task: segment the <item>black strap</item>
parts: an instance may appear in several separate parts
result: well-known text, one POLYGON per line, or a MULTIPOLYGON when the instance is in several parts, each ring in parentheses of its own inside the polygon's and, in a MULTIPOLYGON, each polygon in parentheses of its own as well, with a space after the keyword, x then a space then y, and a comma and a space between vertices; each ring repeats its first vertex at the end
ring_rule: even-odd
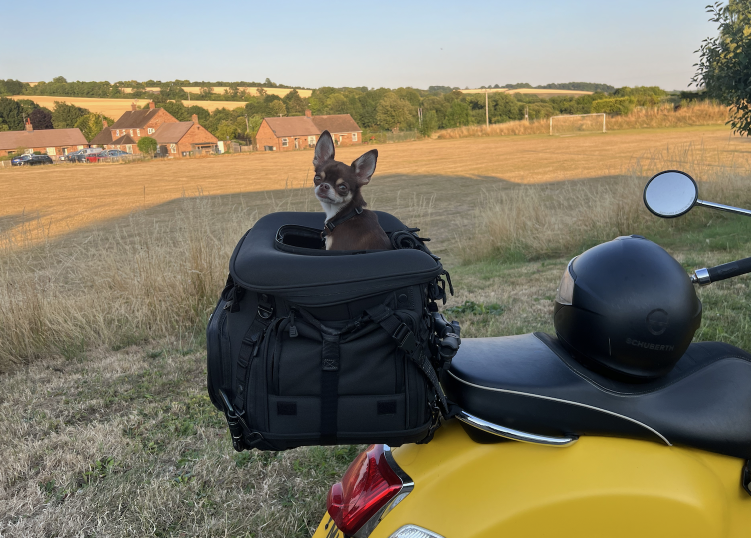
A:
POLYGON ((436 373, 429 360, 425 355, 413 332, 385 305, 379 305, 365 311, 373 321, 380 324, 397 342, 397 347, 403 350, 406 356, 416 364, 431 383, 436 395, 443 414, 449 414, 449 404, 441 387, 436 373))
POLYGON ((242 417, 245 411, 245 406, 249 367, 251 363, 252 356, 258 352, 258 346, 260 338, 262 334, 270 324, 274 309, 273 306, 273 299, 265 295, 259 296, 257 313, 254 320, 246 331, 241 344, 239 352, 235 378, 234 403, 234 407, 238 416, 242 417))
POLYGON ((340 358, 340 335, 333 330, 331 334, 322 331, 323 344, 322 348, 321 377, 321 444, 326 445, 336 444, 338 424, 338 389, 340 358))
POLYGON ((325 222, 325 227, 321 234, 321 238, 324 239, 335 229, 335 227, 352 218, 359 215, 363 212, 363 208, 359 206, 342 216, 337 218, 333 218, 325 222))

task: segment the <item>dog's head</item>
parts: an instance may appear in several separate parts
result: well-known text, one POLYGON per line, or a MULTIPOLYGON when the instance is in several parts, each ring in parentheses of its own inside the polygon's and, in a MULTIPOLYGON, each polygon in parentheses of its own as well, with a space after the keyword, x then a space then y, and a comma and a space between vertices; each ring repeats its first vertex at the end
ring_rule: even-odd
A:
POLYGON ((363 154, 350 165, 334 160, 335 150, 333 139, 328 131, 324 131, 320 136, 316 145, 313 163, 315 172, 314 180, 316 196, 321 203, 334 207, 337 211, 360 195, 360 188, 370 182, 371 177, 375 171, 378 153, 375 149, 363 154))

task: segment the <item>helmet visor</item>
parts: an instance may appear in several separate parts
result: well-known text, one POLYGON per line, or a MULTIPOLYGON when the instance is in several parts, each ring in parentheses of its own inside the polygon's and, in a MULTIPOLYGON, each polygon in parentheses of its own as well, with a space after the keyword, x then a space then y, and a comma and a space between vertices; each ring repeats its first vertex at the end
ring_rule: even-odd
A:
POLYGON ((556 298, 556 302, 563 305, 572 305, 574 286, 575 282, 571 272, 571 266, 576 257, 574 257, 568 264, 565 270, 557 290, 556 298))

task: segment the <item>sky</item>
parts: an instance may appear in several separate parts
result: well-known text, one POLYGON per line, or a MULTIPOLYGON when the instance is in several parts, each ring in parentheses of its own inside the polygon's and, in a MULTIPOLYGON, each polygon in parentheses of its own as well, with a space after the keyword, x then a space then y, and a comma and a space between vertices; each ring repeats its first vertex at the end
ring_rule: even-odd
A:
POLYGON ((324 86, 410 87, 425 88, 431 85, 467 87, 524 82, 534 85, 575 81, 607 83, 615 86, 656 85, 669 90, 686 90, 694 71, 701 40, 717 34, 716 23, 709 23, 705 7, 709 0, 632 0, 624 2, 546 0, 474 2, 416 1, 347 2, 314 0, 307 2, 249 2, 163 1, 144 4, 26 1, 25 12, 38 14, 24 24, 5 24, 0 34, 0 78, 32 82, 63 76, 68 80, 123 80, 262 81, 268 78, 277 83, 313 88, 324 86))

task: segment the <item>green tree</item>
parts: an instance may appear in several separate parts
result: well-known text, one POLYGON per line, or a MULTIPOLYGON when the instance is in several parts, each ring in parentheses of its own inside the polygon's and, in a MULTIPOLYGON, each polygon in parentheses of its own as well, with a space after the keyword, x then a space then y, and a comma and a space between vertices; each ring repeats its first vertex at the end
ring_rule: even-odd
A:
POLYGON ((76 122, 75 127, 79 129, 87 140, 90 141, 103 130, 103 121, 107 121, 110 126, 114 123, 113 119, 101 114, 95 113, 90 113, 84 116, 83 116, 76 122))
POLYGON ((168 101, 162 104, 162 108, 169 113, 179 121, 189 121, 191 117, 182 101, 168 101))
POLYGON ((412 107, 408 101, 400 98, 393 92, 390 92, 383 97, 377 106, 376 113, 376 118, 379 125, 383 128, 398 132, 400 126, 408 121, 412 118, 412 107))
POLYGON ((445 127, 452 128, 470 125, 472 123, 470 109, 466 102, 459 100, 453 100, 446 114, 445 127))
POLYGON ((438 120, 437 113, 433 110, 428 110, 423 114, 422 125, 420 129, 420 132, 423 136, 428 137, 438 128, 438 120))
POLYGON ((199 122, 202 125, 209 121, 211 115, 209 111, 205 108, 201 107, 197 105, 192 105, 186 109, 188 117, 192 118, 193 113, 198 116, 199 122))
POLYGON ((286 107, 287 111, 290 115, 303 115, 306 109, 306 104, 297 91, 293 89, 293 90, 283 97, 282 100, 286 107))
POLYGON ((697 65, 697 71, 691 82, 697 86, 706 88, 708 96, 730 106, 731 114, 730 123, 734 131, 748 136, 751 132, 751 86, 748 82, 751 78, 751 0, 730 0, 725 7, 720 1, 708 6, 706 11, 711 14, 710 21, 719 24, 719 33, 717 37, 705 39, 700 48, 700 59, 697 65))
POLYGON ((287 110, 285 104, 280 100, 274 100, 269 105, 270 112, 275 116, 283 116, 287 114, 287 110))
POLYGON ((137 141, 137 146, 140 152, 145 155, 153 155, 156 151, 158 144, 154 138, 150 137, 142 137, 137 141))
POLYGON ((69 128, 73 128, 78 120, 82 117, 90 113, 89 110, 73 105, 68 104, 64 102, 55 101, 55 105, 52 114, 52 118, 53 124, 55 129, 69 128))
POLYGON ((214 134, 220 140, 229 140, 237 137, 237 130, 238 126, 235 122, 227 121, 222 121, 214 134))
POLYGON ((0 97, 0 124, 6 125, 8 130, 24 130, 23 107, 12 99, 0 97))

